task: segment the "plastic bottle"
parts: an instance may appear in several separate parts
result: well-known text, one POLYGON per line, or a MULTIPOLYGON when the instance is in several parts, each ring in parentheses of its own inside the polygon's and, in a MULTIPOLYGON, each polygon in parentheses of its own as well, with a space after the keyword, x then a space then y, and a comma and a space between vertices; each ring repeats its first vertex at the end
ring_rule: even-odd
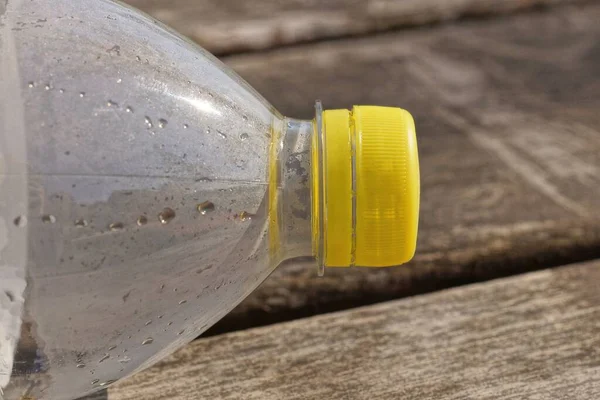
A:
POLYGON ((118 379, 145 368, 206 330, 248 295, 284 260, 313 260, 316 266, 385 266, 402 264, 411 258, 415 247, 419 196, 417 151, 412 118, 403 109, 364 107, 323 112, 318 103, 313 121, 285 118, 233 72, 209 54, 148 17, 121 4, 106 0, 0 1, 0 394, 5 399, 70 399, 103 388, 118 379))

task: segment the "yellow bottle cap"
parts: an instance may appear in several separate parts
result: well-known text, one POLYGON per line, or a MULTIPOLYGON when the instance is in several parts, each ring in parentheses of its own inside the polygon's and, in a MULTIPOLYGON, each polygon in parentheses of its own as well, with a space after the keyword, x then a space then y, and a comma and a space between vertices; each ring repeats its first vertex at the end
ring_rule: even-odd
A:
POLYGON ((346 266, 382 267, 400 265, 410 260, 415 253, 417 235, 420 191, 417 143, 413 118, 408 112, 400 108, 368 106, 354 106, 352 110, 327 110, 322 113, 322 164, 320 171, 323 181, 322 187, 323 259, 324 265, 329 267, 346 266))

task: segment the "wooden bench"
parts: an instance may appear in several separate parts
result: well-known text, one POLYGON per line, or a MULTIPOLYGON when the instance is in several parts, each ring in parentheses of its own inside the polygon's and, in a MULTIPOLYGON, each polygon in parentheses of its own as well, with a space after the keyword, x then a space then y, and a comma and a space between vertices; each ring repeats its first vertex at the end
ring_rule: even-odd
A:
POLYGON ((592 1, 503 1, 433 1, 406 2, 337 0, 330 3, 324 17, 317 3, 264 0, 258 6, 230 1, 213 2, 129 0, 177 27, 215 52, 287 116, 312 118, 313 100, 320 98, 328 109, 370 103, 405 107, 416 117, 422 176, 421 224, 417 257, 407 266, 388 269, 328 270, 322 279, 305 266, 283 265, 253 294, 207 334, 154 367, 108 389, 108 399, 283 398, 593 398, 600 389, 597 333, 600 322, 600 278, 597 261, 563 267, 559 265, 600 258, 600 70, 600 3, 592 1), (554 5, 501 16, 495 14, 521 8, 525 5, 554 5), (456 22, 408 28, 414 24, 460 18, 456 22), (303 23, 299 36, 288 35, 296 20, 303 23), (230 24, 246 34, 231 33, 230 43, 225 35, 230 24), (239 332, 226 332, 272 324, 239 332), (473 283, 515 275, 491 282, 473 283))

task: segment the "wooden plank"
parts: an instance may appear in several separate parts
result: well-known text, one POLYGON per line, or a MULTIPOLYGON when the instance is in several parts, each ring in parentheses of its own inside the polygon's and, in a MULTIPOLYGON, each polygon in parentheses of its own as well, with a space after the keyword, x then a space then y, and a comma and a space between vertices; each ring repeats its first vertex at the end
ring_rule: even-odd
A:
POLYGON ((591 399, 600 397, 600 262, 596 261, 489 282, 343 312, 198 340, 155 366, 109 389, 109 400, 148 399, 250 399, 508 399, 547 399, 570 398, 591 399))
POLYGON ((108 393, 106 390, 103 390, 96 392, 88 396, 83 397, 78 399, 79 400, 107 400, 108 398, 108 393))
POLYGON ((357 306, 443 288, 600 256, 600 112, 600 88, 597 77, 600 67, 600 5, 581 7, 556 8, 551 12, 515 16, 491 21, 478 21, 413 32, 405 32, 357 40, 338 41, 265 53, 232 57, 225 60, 287 115, 311 118, 313 99, 321 98, 327 108, 337 108, 360 104, 402 105, 416 117, 421 162, 422 198, 419 243, 415 260, 405 267, 386 269, 328 269, 324 278, 317 278, 315 270, 304 265, 283 265, 253 294, 210 332, 216 333, 357 306))
POLYGON ((502 14, 536 7, 564 3, 575 3, 581 0, 405 0, 330 0, 326 1, 304 0, 281 1, 277 0, 244 1, 232 0, 126 0, 126 2, 147 12, 196 41, 212 52, 219 54, 263 49, 303 42, 376 32, 406 26, 412 26, 457 19, 464 16, 502 14))

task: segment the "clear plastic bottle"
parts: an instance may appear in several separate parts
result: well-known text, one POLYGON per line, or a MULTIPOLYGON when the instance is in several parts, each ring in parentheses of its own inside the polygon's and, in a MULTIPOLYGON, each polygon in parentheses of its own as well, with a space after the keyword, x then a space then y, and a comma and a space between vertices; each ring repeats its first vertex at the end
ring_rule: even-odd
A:
POLYGON ((284 260, 310 261, 319 266, 383 266, 400 264, 411 258, 415 248, 419 193, 416 142, 411 116, 401 109, 368 107, 323 112, 318 103, 314 121, 285 118, 234 73, 205 51, 148 17, 121 4, 106 0, 0 0, 0 399, 70 399, 87 394, 146 367, 206 330, 248 295, 284 260))

